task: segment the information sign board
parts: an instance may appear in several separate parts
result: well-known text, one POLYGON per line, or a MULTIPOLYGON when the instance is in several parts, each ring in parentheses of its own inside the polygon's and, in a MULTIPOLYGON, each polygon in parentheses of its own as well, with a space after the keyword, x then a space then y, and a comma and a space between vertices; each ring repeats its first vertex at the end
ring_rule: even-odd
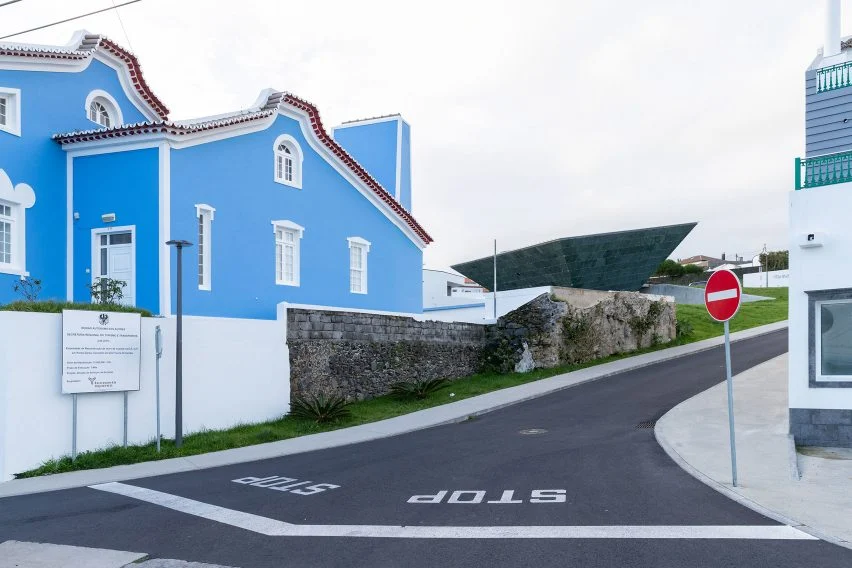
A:
POLYGON ((140 389, 141 314, 101 311, 63 310, 62 327, 62 366, 62 394, 127 391, 136 391, 140 389))

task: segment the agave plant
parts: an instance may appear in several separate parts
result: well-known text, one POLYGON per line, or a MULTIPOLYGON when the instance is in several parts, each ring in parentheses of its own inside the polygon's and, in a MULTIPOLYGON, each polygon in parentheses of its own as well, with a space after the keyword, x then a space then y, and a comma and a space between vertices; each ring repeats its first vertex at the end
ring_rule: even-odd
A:
POLYGON ((411 398, 424 399, 430 394, 445 386, 449 381, 444 378, 436 378, 434 379, 416 379, 409 381, 402 381, 394 383, 390 386, 390 392, 392 395, 404 398, 411 398))
POLYGON ((342 397, 338 395, 333 395, 327 396, 323 394, 318 395, 296 396, 291 400, 290 409, 290 415, 299 418, 314 420, 317 424, 324 423, 347 417, 351 414, 348 407, 351 403, 347 401, 342 397))

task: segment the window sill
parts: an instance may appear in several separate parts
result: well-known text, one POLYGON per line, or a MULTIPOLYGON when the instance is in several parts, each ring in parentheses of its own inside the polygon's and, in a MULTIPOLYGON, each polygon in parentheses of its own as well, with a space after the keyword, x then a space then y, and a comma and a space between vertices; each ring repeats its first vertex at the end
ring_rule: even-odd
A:
POLYGON ((369 293, 366 291, 354 291, 350 290, 351 295, 352 294, 366 295, 369 293))
POLYGON ((297 282, 290 282, 276 281, 276 285, 281 286, 299 287, 301 285, 297 282))
POLYGON ((212 290, 211 286, 207 285, 208 286, 198 286, 198 289, 201 291, 212 291, 212 290))
POLYGON ((13 266, 5 265, 0 264, 0 274, 4 274, 17 275, 22 277, 27 277, 31 274, 26 271, 19 268, 13 266))
POLYGON ((288 182, 284 180, 278 179, 274 179, 275 183, 276 183, 297 189, 302 189, 302 187, 301 183, 293 182, 288 182))
POLYGON ((0 132, 5 132, 12 135, 19 137, 21 137, 21 132, 19 128, 14 128, 4 127, 0 126, 0 132))

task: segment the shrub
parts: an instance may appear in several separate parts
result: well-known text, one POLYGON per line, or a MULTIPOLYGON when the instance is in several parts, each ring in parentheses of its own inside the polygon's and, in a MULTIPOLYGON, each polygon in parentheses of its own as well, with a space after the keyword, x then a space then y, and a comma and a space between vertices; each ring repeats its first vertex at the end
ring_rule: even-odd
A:
POLYGON ((93 299, 96 303, 114 305, 118 303, 123 297, 123 290, 127 284, 125 281, 101 277, 97 277, 93 283, 87 286, 93 299))
POLYGON ((85 302, 69 302, 53 300, 39 301, 33 302, 20 300, 3 305, 0 305, 0 311, 13 311, 28 312, 51 313, 60 313, 64 310, 109 311, 116 312, 139 313, 144 317, 151 317, 151 312, 141 308, 116 304, 107 306, 85 302))
POLYGON ((417 379, 409 381, 401 381, 395 383, 390 386, 390 394, 402 398, 410 398, 425 399, 431 394, 444 387, 449 381, 444 378, 436 378, 432 379, 417 379))
POLYGON ((351 403, 347 401, 342 397, 338 395, 333 395, 327 396, 323 394, 318 395, 296 396, 291 400, 290 409, 290 415, 297 418, 313 420, 318 424, 329 422, 342 418, 350 416, 350 411, 348 407, 351 403))
POLYGON ((692 335, 694 330, 691 322, 684 320, 677 320, 676 323, 676 338, 684 338, 688 337, 692 335))
POLYGON ((37 300, 42 288, 42 280, 28 277, 23 277, 13 283, 13 291, 20 294, 29 302, 35 302, 37 300))

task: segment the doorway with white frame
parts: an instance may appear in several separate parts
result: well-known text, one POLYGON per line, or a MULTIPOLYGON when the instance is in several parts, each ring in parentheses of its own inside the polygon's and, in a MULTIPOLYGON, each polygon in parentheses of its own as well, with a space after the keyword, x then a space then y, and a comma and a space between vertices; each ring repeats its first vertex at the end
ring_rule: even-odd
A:
POLYGON ((92 256, 91 281, 93 285, 100 278, 107 278, 124 282, 123 295, 119 303, 130 306, 135 305, 135 277, 136 273, 135 250, 135 226, 123 226, 121 227, 98 228, 92 230, 92 256))

